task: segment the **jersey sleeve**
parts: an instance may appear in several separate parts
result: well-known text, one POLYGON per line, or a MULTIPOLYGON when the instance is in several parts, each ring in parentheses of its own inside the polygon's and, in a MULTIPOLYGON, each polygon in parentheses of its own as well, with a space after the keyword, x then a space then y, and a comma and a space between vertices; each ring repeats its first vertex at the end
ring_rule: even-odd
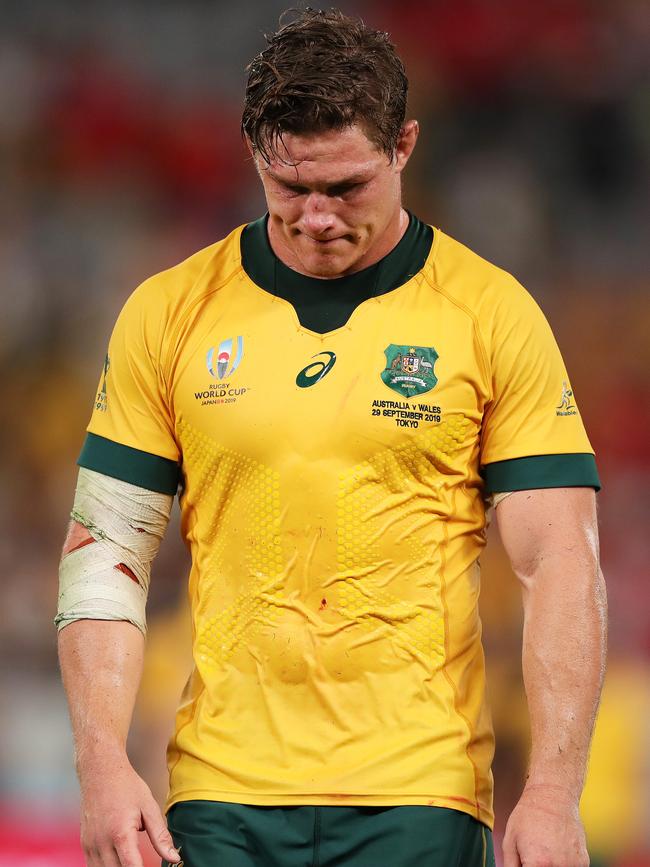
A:
POLYGON ((512 284, 493 306, 491 324, 491 331, 487 344, 491 397, 484 416, 481 445, 481 467, 487 494, 537 488, 582 486, 600 488, 593 450, 587 436, 564 363, 550 327, 539 307, 522 286, 512 279, 512 284))
POLYGON ((102 370, 85 442, 77 464, 138 486, 173 495, 178 487, 180 453, 175 438, 162 361, 165 327, 165 304, 153 278, 136 290, 127 301, 115 324, 102 370))

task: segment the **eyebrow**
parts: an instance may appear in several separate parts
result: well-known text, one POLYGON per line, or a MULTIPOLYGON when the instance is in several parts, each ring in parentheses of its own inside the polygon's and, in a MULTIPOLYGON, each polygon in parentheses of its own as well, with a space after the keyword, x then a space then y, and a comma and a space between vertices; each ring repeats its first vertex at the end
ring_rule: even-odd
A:
MULTIPOLYGON (((333 188, 344 187, 367 182, 368 179, 365 173, 358 173, 347 177, 324 183, 322 186, 326 188, 333 188)), ((265 170, 267 174, 271 179, 284 186, 291 187, 307 187, 308 184, 300 182, 300 180, 293 181, 284 179, 278 176, 271 170, 267 168, 265 170)))

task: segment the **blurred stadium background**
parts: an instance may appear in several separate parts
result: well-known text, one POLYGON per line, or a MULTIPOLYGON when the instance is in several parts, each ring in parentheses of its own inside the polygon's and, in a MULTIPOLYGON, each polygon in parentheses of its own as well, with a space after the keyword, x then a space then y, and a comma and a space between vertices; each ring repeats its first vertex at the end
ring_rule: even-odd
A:
MULTIPOLYGON (((237 133, 246 65, 288 3, 154 0, 61 0, 1 1, 0 54, 0 561, 4 582, 0 644, 0 867, 50 867, 83 865, 78 843, 78 796, 65 701, 57 672, 54 627, 58 558, 74 488, 78 454, 114 317, 136 284, 263 212, 263 199, 237 133)), ((648 585, 650 502, 649 408, 650 324, 649 286, 650 7, 645 0, 546 0, 541 4, 506 0, 381 0, 343 3, 340 7, 391 33, 407 63, 411 84, 411 115, 421 120, 421 139, 406 178, 406 204, 415 212, 512 272, 535 294, 555 329, 598 457, 604 488, 599 498, 603 563, 610 595, 610 664, 582 807, 594 866, 621 867, 650 866, 650 624, 648 585)), ((189 638, 185 591, 188 562, 174 525, 153 571, 146 670, 131 741, 132 759, 162 800, 166 785, 164 751, 176 700, 189 669, 189 638)), ((498 835, 523 783, 528 737, 519 655, 521 624, 519 592, 495 537, 485 558, 482 609, 498 747, 495 765, 498 835)))

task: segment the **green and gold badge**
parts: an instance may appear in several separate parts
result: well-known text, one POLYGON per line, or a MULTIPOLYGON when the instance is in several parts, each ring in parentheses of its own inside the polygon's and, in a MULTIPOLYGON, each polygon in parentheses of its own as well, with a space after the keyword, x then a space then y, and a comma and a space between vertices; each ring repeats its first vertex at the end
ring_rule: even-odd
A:
POLYGON ((424 393, 432 389, 438 381, 434 371, 434 365, 439 356, 434 347, 419 347, 391 344, 384 350, 387 361, 386 366, 380 376, 386 385, 401 395, 407 397, 424 393))

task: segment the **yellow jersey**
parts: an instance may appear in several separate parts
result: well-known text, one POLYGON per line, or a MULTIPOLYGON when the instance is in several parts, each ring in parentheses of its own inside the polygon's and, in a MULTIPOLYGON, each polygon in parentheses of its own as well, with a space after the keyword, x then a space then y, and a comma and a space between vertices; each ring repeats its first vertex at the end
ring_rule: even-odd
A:
POLYGON ((302 277, 275 258, 262 220, 234 230, 228 237, 142 284, 129 298, 114 328, 80 465, 155 490, 180 493, 183 535, 192 555, 189 595, 192 611, 194 668, 182 697, 168 754, 171 804, 181 800, 206 799, 262 805, 435 805, 465 811, 491 827, 493 734, 486 702, 478 600, 480 581, 478 558, 485 542, 486 496, 492 492, 573 485, 599 487, 594 458, 558 348, 539 307, 514 278, 414 217, 396 249, 370 269, 331 281, 302 277))

